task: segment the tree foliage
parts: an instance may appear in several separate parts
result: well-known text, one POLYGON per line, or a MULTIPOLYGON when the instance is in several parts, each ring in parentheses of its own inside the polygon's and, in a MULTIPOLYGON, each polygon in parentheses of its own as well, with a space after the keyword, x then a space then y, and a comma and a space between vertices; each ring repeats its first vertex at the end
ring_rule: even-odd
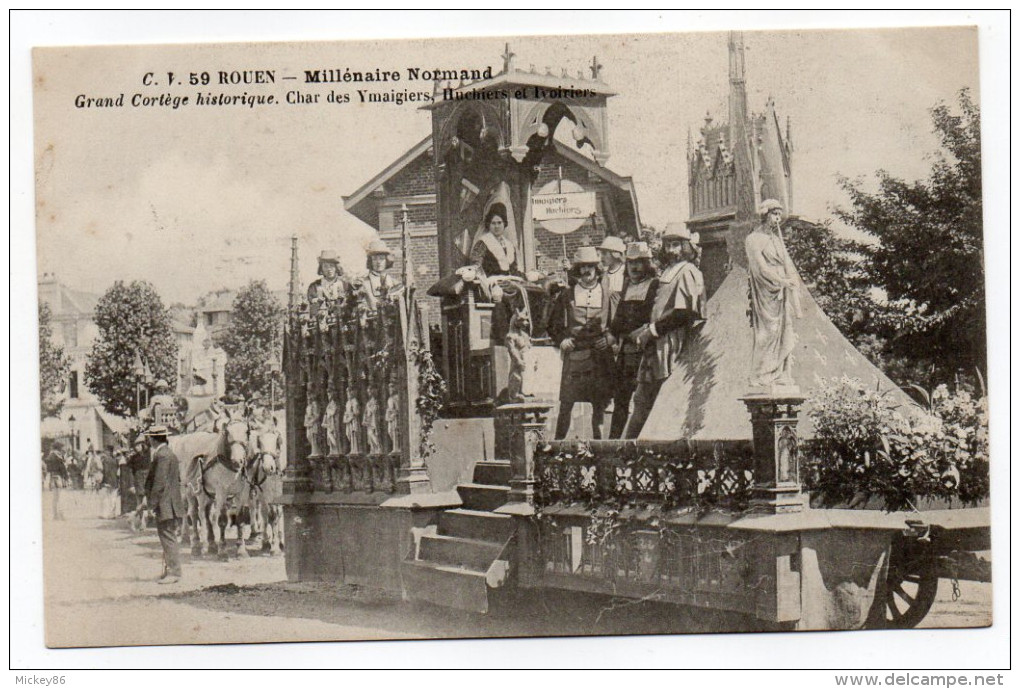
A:
POLYGON ((99 333, 88 358, 85 371, 86 383, 107 411, 124 416, 132 415, 136 410, 136 380, 134 370, 135 358, 138 354, 155 379, 163 378, 173 387, 177 368, 177 345, 172 331, 170 315, 151 283, 136 280, 127 285, 118 280, 102 297, 96 307, 95 320, 99 333))
POLYGON ((867 235, 874 241, 857 243, 870 282, 888 295, 887 307, 876 311, 875 331, 887 337, 887 352, 922 362, 925 367, 936 371, 936 377, 946 379, 959 371, 985 370, 986 350, 981 180, 980 113, 966 89, 958 93, 959 114, 954 114, 944 102, 931 109, 934 128, 943 148, 935 156, 929 178, 909 183, 877 170, 878 192, 868 193, 862 180, 841 180, 850 197, 852 207, 835 211, 837 218, 867 235))
POLYGON ((251 282, 236 295, 233 306, 230 325, 226 333, 222 346, 228 357, 225 370, 226 390, 229 395, 243 395, 247 400, 256 395, 268 400, 270 392, 270 381, 274 380, 277 392, 282 390, 282 372, 270 372, 270 362, 279 360, 280 333, 283 326, 284 311, 278 300, 269 290, 264 280, 251 282))
POLYGON ((39 327, 39 354, 41 418, 54 417, 58 415, 63 405, 63 400, 59 396, 64 389, 71 365, 71 360, 62 347, 53 343, 52 313, 48 303, 40 302, 38 307, 39 327))

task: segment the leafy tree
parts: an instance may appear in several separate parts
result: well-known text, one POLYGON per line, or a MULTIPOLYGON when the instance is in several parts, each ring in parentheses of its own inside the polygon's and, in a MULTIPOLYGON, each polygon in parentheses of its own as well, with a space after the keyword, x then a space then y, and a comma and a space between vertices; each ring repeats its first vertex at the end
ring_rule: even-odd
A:
POLYGON ((233 306, 230 325, 226 333, 222 346, 228 357, 225 369, 227 394, 242 395, 248 399, 257 394, 267 400, 270 392, 270 379, 275 380, 276 391, 282 391, 282 373, 270 373, 270 362, 279 359, 278 349, 283 322, 284 310, 275 296, 271 293, 263 280, 251 282, 236 295, 233 306))
POLYGON ((133 414, 136 410, 136 380, 134 370, 136 354, 140 357, 155 379, 163 378, 172 385, 176 378, 177 358, 177 345, 172 331, 170 315, 151 283, 136 280, 127 285, 118 280, 102 297, 96 307, 95 318, 99 333, 88 358, 84 375, 88 386, 109 412, 125 416, 133 414))
POLYGON ((55 344, 52 340, 52 313, 48 303, 40 302, 38 307, 39 325, 39 353, 41 418, 54 417, 58 415, 63 405, 63 400, 58 396, 64 389, 65 383, 70 371, 71 361, 69 356, 65 354, 63 347, 55 344))
POLYGON ((944 102, 931 109, 934 130, 941 140, 942 150, 936 154, 929 178, 909 183, 878 170, 878 192, 865 192, 862 180, 842 180, 843 188, 849 193, 852 207, 835 211, 838 218, 873 238, 873 242, 857 244, 872 284, 884 290, 889 300, 887 309, 880 315, 882 327, 889 333, 888 354, 907 357, 935 372, 935 378, 946 380, 961 370, 985 372, 986 352, 981 181, 980 111, 965 88, 958 94, 959 114, 954 114, 944 102))
POLYGON ((870 287, 869 276, 861 265, 860 247, 856 242, 835 235, 828 224, 817 224, 798 218, 791 218, 785 224, 783 229, 788 250, 805 284, 822 309, 845 336, 858 346, 870 330, 871 316, 878 307, 869 294, 870 287))

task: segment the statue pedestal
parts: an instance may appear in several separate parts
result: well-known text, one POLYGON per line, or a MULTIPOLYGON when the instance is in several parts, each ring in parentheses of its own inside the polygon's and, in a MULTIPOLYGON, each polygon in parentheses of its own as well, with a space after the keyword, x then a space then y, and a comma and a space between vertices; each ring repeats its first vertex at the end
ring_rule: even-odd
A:
POLYGON ((534 449, 543 438, 552 404, 545 401, 529 401, 498 406, 494 414, 495 436, 495 459, 509 459, 511 464, 511 472, 509 504, 525 504, 533 507, 535 478, 534 471, 534 449))
POLYGON ((754 451, 754 480, 752 505, 771 513, 784 513, 799 512, 804 509, 804 497, 802 493, 799 471, 799 443, 797 432, 799 408, 805 399, 796 385, 753 390, 741 398, 751 414, 754 451))

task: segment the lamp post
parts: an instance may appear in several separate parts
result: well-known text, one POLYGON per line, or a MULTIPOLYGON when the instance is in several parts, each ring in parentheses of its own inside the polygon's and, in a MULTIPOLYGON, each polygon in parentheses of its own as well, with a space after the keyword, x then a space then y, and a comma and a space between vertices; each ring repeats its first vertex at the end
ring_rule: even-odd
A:
POLYGON ((68 422, 70 430, 69 445, 72 450, 77 449, 76 445, 75 430, 76 417, 72 414, 68 417, 68 422))
POLYGON ((213 396, 214 398, 218 397, 218 386, 217 382, 218 378, 218 362, 215 356, 211 358, 212 368, 213 390, 213 396))

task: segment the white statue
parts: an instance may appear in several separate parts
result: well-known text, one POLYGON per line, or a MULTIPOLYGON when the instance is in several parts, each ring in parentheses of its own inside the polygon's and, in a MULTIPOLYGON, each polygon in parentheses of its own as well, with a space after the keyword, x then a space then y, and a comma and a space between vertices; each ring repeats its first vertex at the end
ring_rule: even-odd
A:
POLYGON ((363 421, 366 429, 368 449, 369 454, 382 454, 382 447, 379 431, 379 405, 377 400, 375 394, 371 394, 366 404, 363 421))
POLYGON ((360 405, 356 397, 353 395, 348 398, 345 408, 343 420, 347 438, 349 445, 349 454, 360 454, 359 427, 361 422, 360 415, 360 405))
POLYGON ((778 201, 771 199, 762 202, 760 210, 762 221, 746 238, 745 245, 748 262, 752 324, 754 343, 750 383, 754 387, 787 386, 795 385, 791 369, 796 337, 793 326, 794 318, 800 318, 800 279, 785 246, 781 230, 783 208, 778 201))
POLYGON ((307 437, 311 450, 311 455, 321 455, 321 449, 319 446, 319 433, 320 425, 319 412, 317 403, 313 397, 308 400, 304 421, 307 437))
POLYGON ((323 422, 325 426, 327 439, 328 451, 330 455, 339 455, 341 451, 340 447, 339 408, 332 391, 330 391, 328 397, 328 403, 326 408, 323 422))
POLYGON ((386 404, 385 419, 388 434, 391 446, 391 452, 400 452, 400 432, 399 428, 400 420, 400 399, 395 384, 390 383, 389 392, 386 404))

